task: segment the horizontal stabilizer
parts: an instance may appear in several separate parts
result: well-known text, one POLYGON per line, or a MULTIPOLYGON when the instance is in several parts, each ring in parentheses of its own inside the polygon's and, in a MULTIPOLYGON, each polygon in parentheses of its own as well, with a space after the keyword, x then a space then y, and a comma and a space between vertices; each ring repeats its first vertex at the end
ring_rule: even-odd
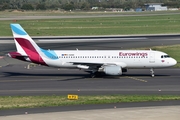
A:
POLYGON ((23 55, 17 52, 11 52, 7 54, 6 55, 6 56, 14 58, 17 57, 29 57, 27 55, 23 55))

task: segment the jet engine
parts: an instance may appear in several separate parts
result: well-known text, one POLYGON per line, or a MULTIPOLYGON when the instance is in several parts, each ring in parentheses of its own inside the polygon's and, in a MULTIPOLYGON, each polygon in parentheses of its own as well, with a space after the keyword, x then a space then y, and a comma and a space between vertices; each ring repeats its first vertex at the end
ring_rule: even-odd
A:
POLYGON ((122 70, 121 66, 114 65, 110 65, 108 66, 104 66, 103 72, 108 75, 122 75, 122 70))

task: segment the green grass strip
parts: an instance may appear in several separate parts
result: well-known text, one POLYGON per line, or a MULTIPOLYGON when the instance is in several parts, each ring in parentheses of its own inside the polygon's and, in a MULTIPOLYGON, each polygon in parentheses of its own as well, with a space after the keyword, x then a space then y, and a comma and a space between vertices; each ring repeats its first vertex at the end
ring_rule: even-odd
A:
MULTIPOLYGON (((30 20, 17 20, 16 24, 17 23, 21 24, 26 31, 32 36, 73 36, 94 35, 121 35, 142 34, 159 34, 176 33, 176 34, 180 33, 180 15, 174 14, 170 14, 168 15, 162 15, 156 16, 158 15, 150 16, 125 16, 115 17, 85 18, 81 18, 59 19, 52 19, 30 20)), ((0 36, 12 36, 12 34, 9 25, 11 23, 15 21, 11 20, 7 20, 3 21, 4 20, 0 21, 0 36)))
POLYGON ((176 95, 105 95, 87 96, 79 96, 79 99, 77 100, 69 100, 68 101, 67 96, 59 96, 53 95, 51 96, 1 96, 0 99, 0 110, 5 109, 24 108, 46 107, 55 106, 62 106, 75 105, 94 104, 101 104, 112 103, 131 102, 137 102, 154 101, 175 100, 180 100, 180 96, 176 95))

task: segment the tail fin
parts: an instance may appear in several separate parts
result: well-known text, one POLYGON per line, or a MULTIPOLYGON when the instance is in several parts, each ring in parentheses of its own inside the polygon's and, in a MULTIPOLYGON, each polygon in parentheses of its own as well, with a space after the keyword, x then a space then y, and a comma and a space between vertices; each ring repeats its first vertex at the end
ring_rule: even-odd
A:
POLYGON ((10 25, 13 35, 17 50, 17 53, 21 55, 22 56, 28 56, 29 61, 40 64, 45 64, 45 63, 41 56, 40 57, 41 49, 39 47, 32 39, 27 33, 21 26, 22 25, 16 24, 10 24, 10 25))
POLYGON ((21 26, 22 25, 16 24, 10 24, 13 35, 17 50, 17 52, 23 55, 28 55, 30 51, 33 52, 38 52, 40 50, 38 46, 27 33, 21 26))

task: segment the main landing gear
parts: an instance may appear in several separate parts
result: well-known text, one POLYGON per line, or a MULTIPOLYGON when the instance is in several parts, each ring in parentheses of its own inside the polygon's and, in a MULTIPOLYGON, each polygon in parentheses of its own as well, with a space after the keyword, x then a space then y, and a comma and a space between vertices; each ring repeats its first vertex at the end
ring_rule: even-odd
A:
POLYGON ((97 76, 93 73, 91 73, 90 77, 93 78, 97 76))
POLYGON ((154 72, 153 68, 150 69, 151 77, 152 77, 156 76, 154 74, 154 72))
POLYGON ((92 72, 90 76, 92 78, 98 77, 102 76, 102 73, 97 71, 96 72, 92 72))

